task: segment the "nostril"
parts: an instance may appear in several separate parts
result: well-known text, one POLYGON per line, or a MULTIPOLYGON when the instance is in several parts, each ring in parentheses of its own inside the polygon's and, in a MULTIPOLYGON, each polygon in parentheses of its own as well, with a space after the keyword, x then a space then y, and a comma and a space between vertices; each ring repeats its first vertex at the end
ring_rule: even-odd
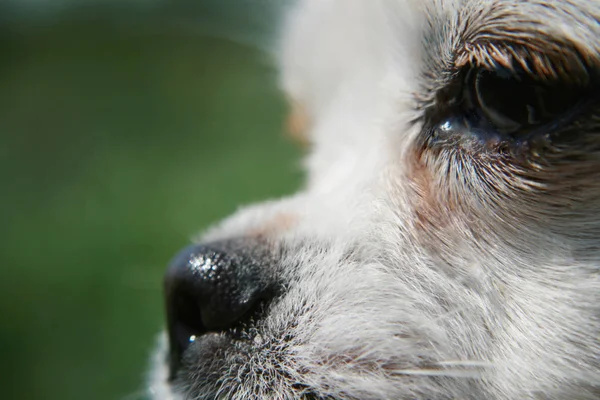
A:
POLYGON ((178 355, 184 352, 191 343, 199 336, 208 331, 202 322, 201 311, 196 299, 189 294, 175 294, 176 297, 170 307, 169 314, 172 316, 171 327, 173 339, 176 343, 179 351, 174 352, 178 355))
POLYGON ((220 242, 207 245, 196 245, 188 247, 176 256, 167 270, 164 282, 168 330, 170 342, 171 371, 172 377, 177 373, 184 352, 198 337, 209 332, 222 332, 234 327, 253 310, 272 297, 271 286, 265 266, 265 258, 255 251, 248 250, 248 246, 242 246, 237 242, 220 242))

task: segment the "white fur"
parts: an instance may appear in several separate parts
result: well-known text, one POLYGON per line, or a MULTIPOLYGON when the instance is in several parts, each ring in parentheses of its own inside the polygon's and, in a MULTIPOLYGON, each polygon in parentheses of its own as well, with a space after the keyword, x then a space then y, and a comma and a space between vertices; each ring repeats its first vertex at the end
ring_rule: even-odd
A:
MULTIPOLYGON (((310 121, 309 137, 314 149, 305 161, 309 179, 305 191, 292 197, 243 209, 201 237, 206 241, 249 235, 279 215, 292 215, 292 225, 268 234, 270 240, 289 250, 280 261, 283 275, 290 283, 288 292, 272 306, 264 320, 257 326, 252 350, 242 349, 248 360, 244 366, 232 360, 220 383, 219 398, 299 398, 303 392, 291 385, 299 382, 314 394, 339 399, 590 399, 599 397, 600 371, 600 295, 599 254, 591 250, 583 256, 575 250, 580 227, 569 224, 568 219, 546 222, 540 208, 539 225, 485 218, 497 210, 482 200, 476 222, 447 212, 452 222, 431 231, 436 240, 423 240, 415 224, 415 201, 407 158, 422 126, 410 123, 418 115, 412 96, 423 89, 422 72, 428 68, 428 49, 422 35, 430 27, 465 11, 491 7, 488 1, 304 0, 289 15, 280 45, 281 83, 286 92, 305 107, 310 121), (514 236, 514 224, 520 224, 520 236, 514 236)), ((593 51, 598 47, 596 27, 568 25, 558 10, 544 9, 557 23, 547 25, 548 35, 562 34, 593 51)), ((150 383, 153 399, 178 399, 167 383, 163 344, 156 357, 150 383)), ((599 16, 598 2, 571 1, 562 5, 572 12, 599 16)), ((534 4, 507 2, 510 6, 539 11, 534 4)), ((587 215, 590 227, 600 226, 600 215, 587 215)), ((211 398, 208 391, 187 393, 189 398, 211 398)), ((459 29, 451 22, 448 29, 459 29)))

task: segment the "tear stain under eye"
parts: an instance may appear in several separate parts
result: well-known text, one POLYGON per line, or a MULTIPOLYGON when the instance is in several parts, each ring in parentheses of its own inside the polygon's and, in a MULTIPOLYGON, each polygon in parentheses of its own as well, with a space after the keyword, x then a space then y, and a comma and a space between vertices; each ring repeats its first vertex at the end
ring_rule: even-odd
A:
POLYGON ((420 231, 429 232, 438 230, 448 226, 451 223, 452 217, 457 211, 458 207, 450 202, 447 196, 444 202, 439 193, 443 191, 443 188, 436 188, 434 179, 432 173, 423 160, 425 149, 418 149, 414 148, 409 154, 407 161, 408 181, 410 182, 414 199, 413 206, 416 228, 420 231))

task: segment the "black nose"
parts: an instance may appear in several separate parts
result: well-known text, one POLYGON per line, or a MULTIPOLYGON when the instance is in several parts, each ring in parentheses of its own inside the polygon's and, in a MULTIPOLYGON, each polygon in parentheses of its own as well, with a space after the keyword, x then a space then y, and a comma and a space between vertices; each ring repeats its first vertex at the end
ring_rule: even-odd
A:
POLYGON ((236 326, 253 314, 261 304, 273 298, 273 287, 270 283, 267 257, 254 246, 250 246, 243 241, 228 241, 202 245, 193 245, 180 252, 174 259, 167 270, 164 282, 170 350, 171 373, 173 378, 179 366, 183 353, 197 337, 209 332, 220 332, 236 326))

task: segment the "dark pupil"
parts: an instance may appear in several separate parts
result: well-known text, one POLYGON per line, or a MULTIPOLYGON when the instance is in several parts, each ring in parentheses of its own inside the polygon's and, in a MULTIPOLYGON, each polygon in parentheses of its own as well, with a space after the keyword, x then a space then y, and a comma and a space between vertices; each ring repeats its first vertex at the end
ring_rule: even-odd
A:
POLYGON ((485 119, 501 133, 509 134, 519 131, 526 131, 538 126, 552 121, 559 117, 577 103, 582 94, 581 87, 557 81, 541 81, 523 73, 517 73, 501 69, 493 71, 480 70, 470 76, 471 100, 474 106, 478 106, 485 119))

